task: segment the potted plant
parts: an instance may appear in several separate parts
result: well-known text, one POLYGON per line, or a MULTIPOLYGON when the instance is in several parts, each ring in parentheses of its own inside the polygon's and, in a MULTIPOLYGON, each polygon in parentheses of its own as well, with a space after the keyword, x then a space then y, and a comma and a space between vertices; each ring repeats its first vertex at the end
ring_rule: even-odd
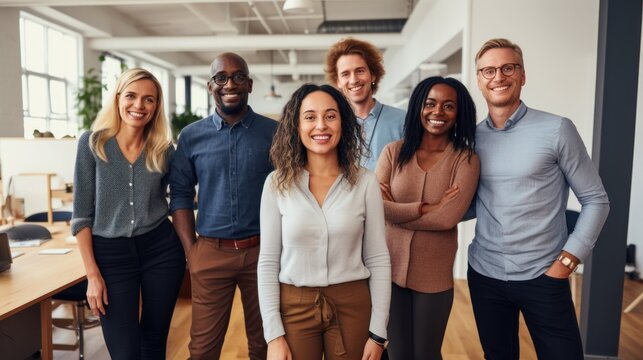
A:
POLYGON ((172 113, 170 119, 174 140, 176 141, 180 132, 184 127, 197 120, 201 119, 200 116, 193 113, 189 110, 187 110, 180 114, 172 113))
POLYGON ((79 127, 86 130, 90 128, 102 106, 102 92, 104 88, 106 91, 106 85, 103 84, 99 75, 94 73, 94 69, 90 68, 82 79, 82 85, 76 93, 76 106, 77 114, 81 120, 79 127))

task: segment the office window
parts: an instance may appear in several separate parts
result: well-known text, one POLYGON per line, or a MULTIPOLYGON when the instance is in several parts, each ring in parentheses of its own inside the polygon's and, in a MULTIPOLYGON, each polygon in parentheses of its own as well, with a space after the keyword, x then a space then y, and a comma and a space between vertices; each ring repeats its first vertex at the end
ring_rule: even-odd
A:
POLYGON ((105 53, 103 56, 103 60, 101 66, 102 82, 107 88, 103 88, 102 97, 102 102, 104 107, 106 103, 109 100, 109 94, 114 90, 117 81, 121 74, 126 68, 126 66, 123 59, 117 57, 110 54, 105 53))
POLYGON ((164 97, 165 112, 168 117, 170 113, 169 110, 170 102, 168 98, 168 94, 167 90, 169 85, 169 74, 167 70, 163 68, 153 65, 149 63, 141 62, 139 67, 145 69, 154 75, 158 80, 161 85, 163 91, 164 97))
POLYGON ((191 105, 192 113, 204 117, 208 115, 209 108, 208 105, 208 98, 209 94, 205 83, 197 82, 199 79, 193 77, 191 85, 191 105))
POLYGON ((49 131, 56 137, 78 134, 78 126, 73 103, 81 73, 79 63, 81 48, 80 35, 25 13, 21 13, 20 21, 23 111, 24 119, 24 138, 32 138, 35 130, 42 132, 49 131))
POLYGON ((175 102, 176 106, 175 111, 178 114, 182 114, 186 110, 185 93, 185 79, 183 76, 175 77, 175 102))

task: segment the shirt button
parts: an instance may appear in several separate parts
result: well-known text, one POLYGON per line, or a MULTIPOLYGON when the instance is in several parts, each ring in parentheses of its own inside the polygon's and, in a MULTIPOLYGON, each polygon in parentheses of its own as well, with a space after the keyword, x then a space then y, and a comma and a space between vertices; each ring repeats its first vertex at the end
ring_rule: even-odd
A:
POLYGON ((130 205, 133 206, 135 204, 132 202, 130 202, 130 205))
POLYGON ((134 220, 131 220, 131 224, 134 224, 134 220))
POLYGON ((132 165, 130 163, 129 168, 132 168, 132 165))
POLYGON ((129 184, 130 188, 132 185, 131 181, 129 184))

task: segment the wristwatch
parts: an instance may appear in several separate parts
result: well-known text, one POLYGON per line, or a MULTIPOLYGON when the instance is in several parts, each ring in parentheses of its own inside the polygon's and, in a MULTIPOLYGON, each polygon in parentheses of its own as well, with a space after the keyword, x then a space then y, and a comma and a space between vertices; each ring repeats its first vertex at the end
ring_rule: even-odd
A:
POLYGON ((380 337, 369 331, 369 339, 378 345, 383 349, 387 349, 389 342, 387 339, 380 337))
POLYGON ((563 254, 561 254, 557 259, 561 264, 573 271, 574 271, 577 265, 571 258, 563 254))

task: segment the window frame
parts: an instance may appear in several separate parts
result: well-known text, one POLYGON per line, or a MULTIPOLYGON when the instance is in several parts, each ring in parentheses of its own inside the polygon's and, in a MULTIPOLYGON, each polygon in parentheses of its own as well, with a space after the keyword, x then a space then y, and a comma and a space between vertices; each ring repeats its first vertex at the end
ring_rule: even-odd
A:
POLYGON ((20 32, 21 74, 23 90, 23 122, 25 138, 33 138, 32 132, 37 129, 27 128, 26 118, 44 121, 45 128, 36 130, 45 131, 52 131, 52 121, 65 121, 67 126, 66 133, 54 134, 60 137, 64 135, 78 136, 78 119, 75 113, 74 101, 80 82, 82 74, 82 64, 83 44, 82 37, 79 33, 33 15, 27 12, 20 11, 20 32), (49 30, 57 31, 74 39, 76 47, 76 66, 73 79, 62 76, 52 75, 49 57, 50 53, 49 42, 49 30), (42 72, 27 68, 27 36, 26 32, 27 21, 43 26, 43 54, 44 68, 42 72), (31 104, 29 82, 29 77, 37 77, 45 80, 46 107, 45 114, 34 114, 31 110, 31 104), (53 111, 51 91, 52 82, 62 82, 65 89, 65 104, 66 114, 61 114, 53 111))

